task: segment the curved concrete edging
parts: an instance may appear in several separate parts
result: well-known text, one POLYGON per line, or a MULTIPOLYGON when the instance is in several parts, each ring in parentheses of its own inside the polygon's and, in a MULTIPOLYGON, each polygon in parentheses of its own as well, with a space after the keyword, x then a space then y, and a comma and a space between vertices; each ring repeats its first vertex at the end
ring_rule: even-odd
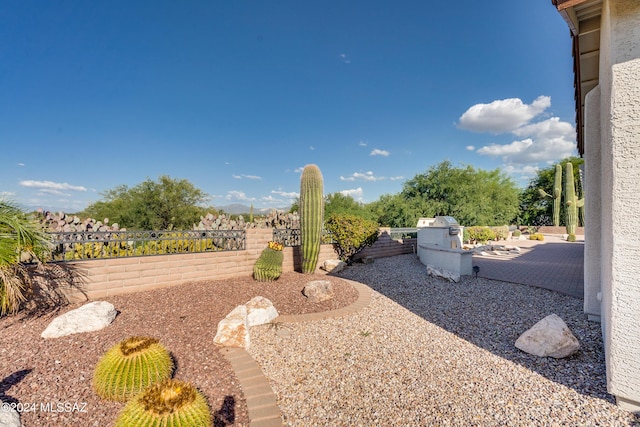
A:
MULTIPOLYGON (((251 427, 283 427, 280 408, 277 404, 276 396, 257 362, 242 348, 234 348, 226 347, 221 349, 221 353, 229 361, 237 377, 245 397, 251 427)), ((354 287, 359 295, 356 301, 347 307, 323 312, 294 315, 285 315, 279 316, 271 323, 297 323, 346 316, 355 313, 369 306, 372 296, 372 290, 367 286, 357 282, 346 279, 341 279, 354 287)))

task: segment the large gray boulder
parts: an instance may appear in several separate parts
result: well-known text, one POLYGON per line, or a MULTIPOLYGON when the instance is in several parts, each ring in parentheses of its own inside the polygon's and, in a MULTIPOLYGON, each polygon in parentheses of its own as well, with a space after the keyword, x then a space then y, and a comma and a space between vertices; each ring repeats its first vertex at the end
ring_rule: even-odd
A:
POLYGON ((439 277, 447 280, 453 282, 458 283, 462 277, 460 275, 447 270, 436 267, 432 265, 427 265, 427 275, 434 277, 439 277))
POLYGON ((277 311, 270 300, 261 296, 256 296, 249 301, 246 305, 247 311, 247 321, 249 327, 259 325, 270 323, 273 320, 279 316, 277 311))
POLYGON ((340 260, 325 260, 322 267, 325 271, 332 273, 338 273, 342 271, 346 268, 347 264, 344 262, 340 260))
POLYGON ((216 336, 214 338, 214 344, 225 347, 233 347, 249 349, 250 345, 249 327, 247 319, 247 309, 246 305, 240 305, 233 310, 222 320, 218 324, 216 336))
POLYGON ((541 320, 528 330, 521 335, 516 341, 515 346, 522 351, 541 357, 546 357, 563 358, 571 356, 580 349, 580 345, 577 339, 571 332, 563 320, 555 314, 551 314, 541 320))
POLYGON ((73 334, 96 331, 102 329, 112 323, 118 313, 115 308, 111 303, 103 301, 96 301, 87 304, 56 317, 40 335, 44 338, 56 338, 73 334))
POLYGON ((332 285, 330 281, 326 280, 316 280, 307 283, 303 289, 302 293, 311 302, 321 302, 333 298, 334 294, 332 285))

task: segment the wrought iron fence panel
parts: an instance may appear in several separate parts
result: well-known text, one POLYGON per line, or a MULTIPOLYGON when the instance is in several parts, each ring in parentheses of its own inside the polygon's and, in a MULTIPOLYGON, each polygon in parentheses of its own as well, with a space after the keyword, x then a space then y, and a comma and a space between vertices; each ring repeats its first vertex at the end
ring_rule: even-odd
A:
POLYGON ((273 235, 272 240, 282 244, 287 247, 298 246, 301 244, 301 229, 277 229, 273 228, 273 235))
MULTIPOLYGON (((273 229, 273 235, 272 240, 282 244, 286 247, 290 247, 297 246, 301 245, 301 229, 273 229)), ((335 243, 333 237, 329 231, 325 229, 322 229, 321 243, 326 244, 331 243, 335 243)))
POLYGON ((244 250, 246 237, 244 230, 187 230, 183 231, 116 231, 96 232, 92 231, 78 232, 49 232, 53 246, 52 261, 65 261, 89 259, 125 257, 170 254, 244 250))

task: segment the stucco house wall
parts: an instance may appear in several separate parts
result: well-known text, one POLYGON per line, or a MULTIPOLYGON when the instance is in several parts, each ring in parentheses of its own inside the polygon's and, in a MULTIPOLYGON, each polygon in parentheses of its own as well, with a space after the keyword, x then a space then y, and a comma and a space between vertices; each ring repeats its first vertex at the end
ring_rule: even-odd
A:
POLYGON ((595 262, 584 262, 584 311, 592 321, 601 321, 601 262, 602 258, 601 245, 601 219, 602 215, 601 192, 601 130, 600 126, 601 120, 601 98, 600 87, 598 86, 586 95, 585 104, 585 130, 584 175, 585 191, 589 196, 585 198, 585 213, 587 226, 585 232, 584 260, 595 260, 595 262))
MULTIPOLYGON (((636 236, 640 226, 640 135, 640 3, 636 0, 604 0, 602 7, 600 53, 600 88, 601 172, 600 198, 602 206, 600 220, 600 250, 601 312, 607 371, 608 391, 616 397, 620 405, 634 411, 640 411, 640 242, 636 236)), ((585 259, 585 265, 597 261, 592 253, 585 259)), ((595 192, 588 197, 597 196, 595 192)))

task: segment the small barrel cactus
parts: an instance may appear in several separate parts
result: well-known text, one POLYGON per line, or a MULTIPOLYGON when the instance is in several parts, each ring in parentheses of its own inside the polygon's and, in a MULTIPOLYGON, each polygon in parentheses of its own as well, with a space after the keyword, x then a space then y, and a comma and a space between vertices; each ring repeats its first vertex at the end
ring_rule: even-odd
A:
POLYGON ((264 282, 268 282, 273 281, 279 278, 282 272, 283 256, 283 245, 272 241, 268 243, 268 247, 264 249, 254 266, 254 277, 257 281, 264 282))
POLYGON ((153 385, 129 401, 120 414, 116 422, 116 427, 149 427, 153 426, 174 427, 208 427, 212 425, 211 413, 205 397, 191 384, 173 379, 168 379, 153 385))
POLYGON ((102 398, 119 401, 125 401, 136 395, 146 388, 157 382, 170 378, 173 372, 173 360, 168 350, 154 338, 136 336, 127 339, 111 347, 99 361, 94 372, 93 385, 96 392, 102 398))

